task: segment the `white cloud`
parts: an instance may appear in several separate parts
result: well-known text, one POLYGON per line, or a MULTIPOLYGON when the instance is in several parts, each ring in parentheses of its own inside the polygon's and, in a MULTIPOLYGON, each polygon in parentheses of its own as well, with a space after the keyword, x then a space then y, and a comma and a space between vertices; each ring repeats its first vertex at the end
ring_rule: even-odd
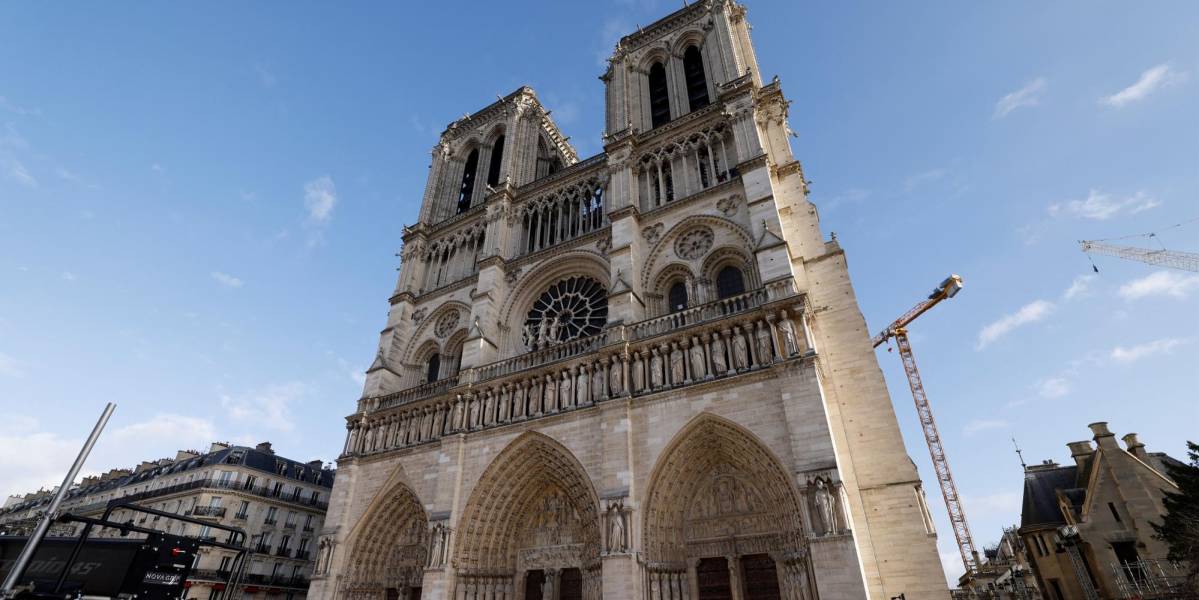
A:
POLYGON ((274 73, 262 64, 256 64, 254 68, 259 78, 259 82, 263 87, 268 88, 274 87, 278 81, 278 79, 274 73))
POLYGON ((0 352, 0 376, 9 377, 20 377, 24 375, 24 371, 22 363, 10 355, 0 352))
POLYGON ((1169 354, 1180 345, 1187 344, 1189 340, 1173 338, 1164 338, 1126 348, 1122 346, 1116 346, 1111 352, 1110 357, 1117 362, 1130 363, 1158 354, 1169 354))
POLYGON ((14 160, 6 160, 4 167, 5 176, 9 179, 23 186, 30 188, 35 188, 39 187, 39 182, 20 161, 14 160))
POLYGON ((964 425, 963 430, 964 435, 968 436, 983 431, 994 429, 1000 429, 1008 427, 1009 423, 1005 420, 997 419, 974 419, 964 425))
POLYGON ((1144 71, 1135 83, 1113 94, 1100 99, 1100 103, 1116 108, 1120 108, 1134 102, 1142 100, 1159 89, 1183 82, 1186 78, 1186 73, 1174 69, 1168 64, 1160 64, 1144 71))
POLYGON ((301 382, 289 382, 282 384, 270 385, 263 389, 237 395, 222 394, 221 399, 222 407, 229 411, 229 415, 235 420, 255 423, 271 429, 289 431, 294 428, 291 406, 310 396, 313 391, 308 385, 301 382))
POLYGON ((1199 275, 1186 275, 1172 271, 1161 270, 1139 279, 1134 280, 1121 286, 1118 291, 1119 296, 1126 300, 1136 300, 1147 297, 1156 296, 1168 296, 1176 298, 1186 298, 1191 291, 1199 287, 1199 275))
POLYGON ((1064 377, 1058 376, 1041 379, 1036 385, 1037 393, 1040 397, 1047 399, 1054 399, 1062 397, 1070 393, 1071 389, 1071 384, 1069 380, 1064 377))
MULTIPOLYGON (((212 420, 175 414, 157 414, 151 420, 131 424, 120 428, 113 432, 113 439, 124 443, 135 441, 140 444, 158 444, 162 442, 168 442, 180 448, 187 447, 197 447, 218 438, 212 420)), ((149 455, 137 460, 150 460, 149 455)))
POLYGON ((946 169, 936 168, 919 173, 914 174, 906 178, 904 185, 906 191, 910 191, 924 184, 938 181, 944 178, 947 173, 946 169))
POLYGON ((832 197, 820 204, 825 211, 830 212, 844 205, 860 204, 869 198, 871 194, 869 190, 858 188, 851 188, 842 193, 832 197))
POLYGON ((970 516, 981 520, 987 516, 994 515, 1009 520, 1013 520, 1019 516, 1022 499, 1022 492, 1000 492, 994 494, 975 496, 963 496, 963 503, 970 516))
POLYGON ((595 53, 597 67, 605 68, 607 65, 607 61, 612 55, 615 46, 623 36, 633 31, 633 27, 623 19, 609 18, 604 23, 600 30, 600 34, 599 47, 595 53))
POLYGON ((996 103, 992 119, 1001 119, 1017 108, 1023 107, 1036 106, 1047 87, 1047 80, 1043 77, 1038 77, 1028 83, 1020 89, 1004 96, 996 103))
POLYGON ((337 201, 336 189, 333 180, 328 176, 323 176, 304 184, 304 203, 308 213, 309 221, 315 224, 325 224, 330 220, 337 201))
POLYGON ((211 277, 220 284, 226 287, 235 288, 239 288, 243 285, 243 281, 240 278, 220 272, 215 271, 211 273, 211 277))
POLYGON ((157 163, 153 163, 150 167, 152 171, 159 173, 163 173, 166 169, 159 164, 157 163))
POLYGON ((79 450, 80 441, 65 439, 56 434, 37 430, 37 422, 32 419, 8 416, 4 419, 8 426, 0 429, 0 498, 35 491, 41 488, 51 488, 59 484, 79 450))
POLYGON ((976 349, 980 350, 1000 338, 1006 335, 1018 327, 1044 319, 1054 310, 1055 306, 1052 302, 1038 299, 1022 307, 1014 313, 1006 315, 984 327, 979 333, 976 349))
POLYGON ((1110 194, 1104 193, 1098 190, 1092 189, 1085 200, 1072 200, 1062 203, 1055 203, 1048 207, 1049 215, 1055 217, 1064 216, 1097 220, 1106 220, 1122 213, 1131 215, 1160 206, 1160 202, 1148 196, 1144 191, 1138 191, 1135 195, 1119 199, 1113 198, 1110 194))
POLYGON ((0 109, 20 116, 41 116, 42 112, 39 108, 30 108, 18 105, 12 102, 7 98, 3 96, 0 96, 0 109))
POLYGON ((1064 292, 1063 297, 1066 300, 1072 300, 1076 298, 1083 297, 1088 293, 1091 281, 1096 277, 1093 275, 1080 275, 1075 278, 1069 288, 1064 292))
POLYGON ((74 281, 78 278, 71 271, 65 271, 61 274, 61 278, 66 281, 74 281))
POLYGON ((952 582, 957 582, 964 573, 965 569, 959 552, 955 550, 953 551, 943 551, 939 552, 939 556, 947 581, 952 582))

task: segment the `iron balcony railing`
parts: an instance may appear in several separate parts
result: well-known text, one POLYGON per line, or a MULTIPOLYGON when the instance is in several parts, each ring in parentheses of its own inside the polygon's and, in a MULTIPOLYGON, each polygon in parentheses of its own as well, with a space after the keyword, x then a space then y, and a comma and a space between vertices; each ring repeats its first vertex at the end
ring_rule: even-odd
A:
POLYGON ((215 517, 219 518, 225 516, 227 510, 223 507, 203 506, 196 506, 185 513, 192 516, 200 516, 215 517))
POLYGON ((267 518, 265 519, 264 520, 264 525, 273 526, 277 524, 277 519, 275 518, 267 518))
POLYGON ((246 486, 242 483, 209 479, 202 479, 123 496, 113 500, 136 502, 140 500, 205 488, 232 490, 261 497, 271 498, 305 507, 312 507, 324 511, 328 506, 327 502, 314 501, 310 498, 297 501, 275 495, 272 490, 262 486, 246 486))

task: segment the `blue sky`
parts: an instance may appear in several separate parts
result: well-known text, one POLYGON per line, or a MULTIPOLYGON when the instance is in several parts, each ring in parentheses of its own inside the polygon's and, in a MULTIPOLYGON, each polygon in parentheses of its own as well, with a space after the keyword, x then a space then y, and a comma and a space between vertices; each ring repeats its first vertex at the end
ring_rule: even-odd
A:
MULTIPOLYGON (((0 248, 0 495, 55 482, 106 400, 120 405, 88 470, 124 465, 216 440, 270 441, 288 457, 334 459, 386 314, 403 224, 415 221, 432 145, 444 124, 525 83, 532 85, 584 157, 600 150, 603 60, 618 36, 678 8, 678 3, 605 1, 589 3, 292 4, 148 5, 0 4, 0 248)), ((834 230, 847 251, 861 305, 872 331, 885 326, 952 271, 964 275, 966 289, 913 326, 913 343, 978 543, 986 544, 1018 519, 1021 474, 1009 437, 1016 436, 1029 461, 1069 459, 1064 443, 1089 437, 1088 422, 1107 419, 1118 435, 1135 430, 1151 448, 1181 456, 1185 438, 1198 438, 1199 275, 1097 257, 1097 275, 1074 241, 1156 231, 1166 247, 1199 252, 1199 223, 1166 229, 1199 214, 1199 4, 1165 1, 1148 7, 1114 2, 874 3, 758 2, 747 4, 763 75, 778 75, 790 100, 794 142, 828 233, 834 230)), ((897 356, 879 351, 911 454, 927 478, 929 463, 897 356)), ((961 571, 935 486, 927 490, 940 524, 942 553, 951 572, 961 571)))

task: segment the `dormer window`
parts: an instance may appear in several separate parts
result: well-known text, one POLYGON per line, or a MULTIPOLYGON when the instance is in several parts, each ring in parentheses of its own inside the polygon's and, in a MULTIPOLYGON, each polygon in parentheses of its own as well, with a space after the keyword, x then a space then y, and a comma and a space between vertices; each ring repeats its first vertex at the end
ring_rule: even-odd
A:
POLYGON ((709 101, 707 86, 702 57, 698 48, 694 45, 688 47, 683 56, 683 67, 687 88, 689 107, 690 111, 695 111, 708 105, 709 101))
POLYGON ((648 75, 651 119, 652 128, 656 128, 669 122, 671 118, 670 112, 669 99, 666 71, 664 65, 660 62, 656 62, 650 67, 648 75))

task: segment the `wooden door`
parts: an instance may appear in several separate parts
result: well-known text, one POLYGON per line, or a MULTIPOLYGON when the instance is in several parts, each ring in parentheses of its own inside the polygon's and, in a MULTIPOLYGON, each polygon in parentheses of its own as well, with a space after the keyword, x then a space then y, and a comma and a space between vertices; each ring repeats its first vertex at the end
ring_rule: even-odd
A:
POLYGON ((581 571, 576 568, 569 568, 561 571, 559 577, 559 596, 558 600, 582 600, 583 596, 583 591, 581 571))
POLYGON ((543 600, 542 595, 542 591, 545 580, 545 573, 541 570, 531 570, 526 573, 524 600, 543 600))
POLYGON ((732 600, 732 595, 729 570, 727 560, 722 557, 701 559, 696 570, 698 582, 698 600, 732 600))
POLYGON ((781 600, 779 585, 775 562, 769 555, 763 554, 742 556, 741 563, 745 589, 745 600, 781 600))

